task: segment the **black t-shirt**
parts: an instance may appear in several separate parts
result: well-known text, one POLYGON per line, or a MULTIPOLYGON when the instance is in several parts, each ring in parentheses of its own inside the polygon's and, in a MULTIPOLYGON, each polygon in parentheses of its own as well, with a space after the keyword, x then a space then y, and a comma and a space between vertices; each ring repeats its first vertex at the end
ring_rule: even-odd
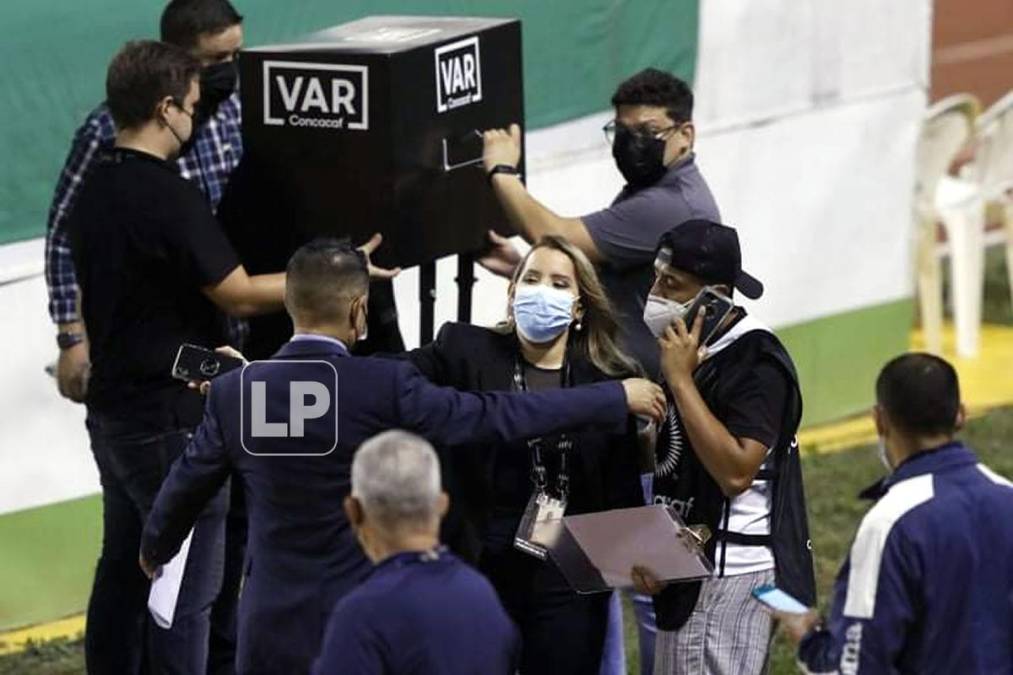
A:
POLYGON ((743 379, 733 395, 723 403, 721 421, 732 435, 738 438, 747 438, 757 441, 769 449, 776 443, 786 403, 788 399, 789 384, 783 371, 773 362, 762 361, 755 365, 743 379))
MULTIPOLYGON (((734 437, 753 439, 769 449, 777 443, 790 391, 791 384, 782 370, 772 361, 762 360, 756 363, 742 364, 742 370, 736 378, 736 385, 720 402, 720 409, 710 410, 734 437)), ((669 401, 668 420, 661 430, 656 447, 656 467, 655 494, 665 494, 668 490, 668 483, 678 472, 678 461, 689 442, 667 386, 665 391, 669 401)), ((745 316, 744 310, 739 309, 740 315, 714 338, 720 338, 745 316)))
POLYGON ((201 418, 200 396, 169 376, 178 346, 185 341, 214 348, 226 341, 224 317, 200 289, 221 282, 240 262, 199 189, 178 175, 175 167, 153 155, 117 147, 102 154, 90 172, 68 223, 76 275, 81 291, 82 313, 90 343, 92 370, 87 397, 88 407, 106 414, 120 415, 140 428, 194 427, 201 418))
MULTIPOLYGON (((484 543, 495 551, 512 545, 515 533, 534 488, 532 480, 532 457, 530 452, 500 452, 496 455, 492 478, 492 508, 484 543)), ((559 388, 561 384, 561 369, 544 369, 525 362, 523 366, 525 386, 528 391, 541 391, 559 388)), ((556 494, 560 466, 558 434, 541 438, 542 462, 546 466, 550 492, 556 494)))

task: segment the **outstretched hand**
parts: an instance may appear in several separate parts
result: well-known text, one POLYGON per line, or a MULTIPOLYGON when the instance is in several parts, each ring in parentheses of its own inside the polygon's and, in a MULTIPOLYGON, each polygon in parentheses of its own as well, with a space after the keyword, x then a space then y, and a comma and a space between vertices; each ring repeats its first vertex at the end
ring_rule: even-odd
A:
POLYGON ((368 270, 370 279, 391 279, 397 276, 401 271, 401 267, 389 268, 382 268, 374 265, 371 260, 371 255, 381 244, 383 240, 383 236, 379 233, 375 233, 367 242, 358 248, 366 257, 368 270))
POLYGON ((667 405, 663 391, 660 386, 648 380, 641 378, 629 378, 621 381, 626 395, 628 409, 631 414, 650 418, 659 424, 664 420, 667 410, 667 405))
POLYGON ((521 128, 515 123, 510 125, 509 129, 490 129, 483 132, 483 159, 484 167, 487 172, 497 165, 508 165, 516 168, 520 162, 521 150, 521 128))
POLYGON ((511 278, 522 257, 510 239, 502 236, 493 230, 489 230, 488 235, 490 245, 486 252, 476 260, 480 265, 492 273, 505 278, 511 278))

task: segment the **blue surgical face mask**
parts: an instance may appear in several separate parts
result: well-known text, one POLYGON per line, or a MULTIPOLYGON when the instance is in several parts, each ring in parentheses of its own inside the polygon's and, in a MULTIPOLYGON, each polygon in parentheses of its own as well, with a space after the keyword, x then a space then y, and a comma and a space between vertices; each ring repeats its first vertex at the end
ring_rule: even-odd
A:
POLYGON ((563 333, 573 320, 572 311, 575 298, 570 291, 539 284, 535 285, 517 285, 513 301, 513 313, 517 328, 523 337, 534 343, 543 343, 551 341, 563 333))

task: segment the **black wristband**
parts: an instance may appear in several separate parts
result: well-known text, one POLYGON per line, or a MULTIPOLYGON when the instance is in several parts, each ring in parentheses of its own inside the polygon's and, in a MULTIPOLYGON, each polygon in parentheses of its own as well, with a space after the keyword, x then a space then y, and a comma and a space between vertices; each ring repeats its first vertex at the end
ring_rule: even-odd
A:
POLYGON ((491 168, 487 173, 487 178, 491 186, 493 177, 497 174, 504 174, 518 176, 520 175, 519 170, 514 166, 503 164, 498 164, 491 168))
POLYGON ((57 336, 57 343, 60 350, 65 350, 75 346, 83 342, 85 338, 84 334, 81 332, 59 332, 57 336))

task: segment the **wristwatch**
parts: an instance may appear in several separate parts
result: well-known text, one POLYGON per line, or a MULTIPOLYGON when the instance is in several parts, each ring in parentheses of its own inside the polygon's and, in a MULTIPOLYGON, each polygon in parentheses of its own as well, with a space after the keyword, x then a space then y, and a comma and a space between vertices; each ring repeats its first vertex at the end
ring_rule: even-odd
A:
POLYGON ((520 175, 519 169, 513 166, 505 164, 498 164, 491 168, 487 173, 487 177, 491 186, 493 177, 497 174, 504 174, 518 176, 520 175))
POLYGON ((81 332, 59 332, 57 335, 57 343, 60 350, 66 350, 83 342, 85 338, 84 334, 81 332))

